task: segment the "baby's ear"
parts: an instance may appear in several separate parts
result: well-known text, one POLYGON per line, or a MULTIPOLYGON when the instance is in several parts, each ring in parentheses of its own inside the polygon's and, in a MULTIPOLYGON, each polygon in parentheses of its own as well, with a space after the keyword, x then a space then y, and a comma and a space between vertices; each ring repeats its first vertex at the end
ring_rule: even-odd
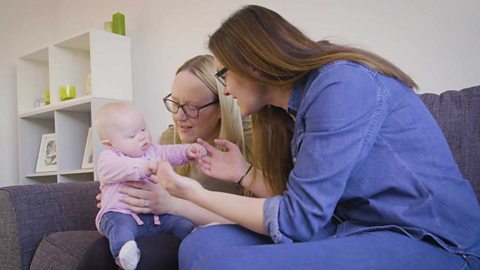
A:
POLYGON ((112 148, 112 145, 110 141, 108 140, 101 140, 101 142, 104 146, 104 147, 108 149, 112 148))

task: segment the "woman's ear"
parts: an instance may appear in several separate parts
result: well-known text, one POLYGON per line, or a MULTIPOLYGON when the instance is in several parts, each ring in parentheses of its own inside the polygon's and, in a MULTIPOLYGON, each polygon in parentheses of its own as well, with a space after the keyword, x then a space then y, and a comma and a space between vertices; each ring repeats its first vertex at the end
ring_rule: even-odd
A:
POLYGON ((259 69, 252 67, 252 70, 255 75, 260 78, 264 77, 263 76, 262 73, 259 69))

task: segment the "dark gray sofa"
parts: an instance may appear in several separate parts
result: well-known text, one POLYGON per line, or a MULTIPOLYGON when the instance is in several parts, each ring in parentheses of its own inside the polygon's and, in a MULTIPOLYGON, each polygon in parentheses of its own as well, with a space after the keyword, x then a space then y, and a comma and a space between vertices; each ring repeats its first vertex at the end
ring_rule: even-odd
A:
MULTIPOLYGON (((14 269, 75 269, 89 245, 101 237, 95 230, 94 219, 97 212, 95 196, 98 192, 98 182, 93 182, 16 186, 0 188, 0 268, 5 270, 14 269)), ((442 129, 453 152, 455 158, 464 176, 471 181, 478 198, 480 198, 480 86, 455 91, 445 91, 441 95, 431 94, 422 94, 421 98, 437 120, 442 129)))

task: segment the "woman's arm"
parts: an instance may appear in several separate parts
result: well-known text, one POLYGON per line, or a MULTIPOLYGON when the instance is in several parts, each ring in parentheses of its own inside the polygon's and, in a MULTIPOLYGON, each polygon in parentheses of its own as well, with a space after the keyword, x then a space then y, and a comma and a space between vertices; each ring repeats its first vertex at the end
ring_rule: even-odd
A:
POLYGON ((191 202, 171 196, 160 184, 155 184, 145 181, 140 182, 127 182, 128 187, 120 190, 120 192, 126 195, 122 200, 130 210, 140 213, 167 214, 177 215, 186 217, 196 224, 203 225, 215 222, 226 224, 231 224, 233 222, 200 207, 191 202), (148 201, 148 207, 145 207, 145 200, 148 201))
POLYGON ((182 216, 188 218, 196 224, 201 225, 205 225, 210 223, 233 224, 233 222, 225 218, 203 208, 189 201, 173 197, 172 198, 177 201, 177 206, 171 209, 168 213, 170 214, 182 216))
POLYGON ((204 157, 198 161, 199 169, 208 176, 236 184, 244 174, 245 176, 239 185, 249 190, 258 197, 269 197, 274 195, 271 189, 268 188, 263 178, 263 174, 261 170, 254 168, 246 174, 247 171, 250 166, 241 153, 237 145, 225 139, 215 139, 214 141, 216 145, 226 149, 226 151, 221 151, 199 138, 198 142, 203 145, 210 155, 204 157), (236 163, 236 167, 232 165, 236 163))
POLYGON ((190 201, 195 204, 236 223, 251 230, 262 234, 266 234, 263 224, 263 205, 266 199, 260 198, 253 198, 225 193, 206 190, 195 180, 176 174, 169 163, 164 161, 159 161, 156 178, 165 188, 169 193, 179 198, 190 201))
MULTIPOLYGON (((252 168, 251 171, 246 174, 244 178, 241 182, 240 184, 242 187, 247 189, 257 196, 257 197, 264 198, 270 197, 275 195, 270 188, 268 188, 265 181, 263 177, 263 173, 260 169, 252 168)), ((248 168, 244 170, 247 172, 248 168)))

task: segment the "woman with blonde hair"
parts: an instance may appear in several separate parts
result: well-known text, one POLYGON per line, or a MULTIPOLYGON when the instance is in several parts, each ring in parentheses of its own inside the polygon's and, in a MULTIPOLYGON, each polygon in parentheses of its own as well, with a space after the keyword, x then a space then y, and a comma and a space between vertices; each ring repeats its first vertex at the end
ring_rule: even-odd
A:
POLYGON ((240 225, 220 225, 197 229, 184 239, 180 247, 179 262, 181 269, 438 269, 480 269, 480 213, 478 203, 469 182, 463 178, 438 125, 412 88, 417 87, 410 77, 390 62, 370 52, 325 41, 314 42, 274 11, 258 6, 246 6, 229 17, 210 38, 209 47, 215 57, 216 76, 225 86, 225 94, 236 98, 243 116, 252 115, 254 136, 252 162, 242 159, 234 145, 229 145, 228 151, 220 151, 200 139, 210 153, 201 163, 201 171, 224 180, 238 174, 246 182, 264 182, 277 195, 266 198, 253 198, 206 190, 194 180, 176 174, 168 163, 160 162, 157 177, 170 194, 196 204, 240 225), (291 127, 290 119, 295 119, 292 140, 278 134, 287 134, 291 127), (261 169, 263 173, 251 174, 252 167, 261 169), (293 169, 289 168, 287 157, 294 162, 293 169))
MULTIPOLYGON (((212 55, 199 55, 187 61, 177 69, 171 92, 163 99, 166 109, 172 113, 174 124, 163 133, 160 139, 160 144, 181 143, 189 143, 196 142, 197 137, 211 142, 215 139, 226 139, 237 145, 245 156, 250 143, 246 144, 246 140, 251 140, 251 124, 249 120, 243 121, 238 107, 232 97, 224 96, 223 87, 212 75, 216 73, 212 55)), ((191 177, 197 180, 205 187, 209 189, 234 193, 239 193, 240 189, 231 183, 215 180, 205 176, 193 165, 188 165, 175 168, 179 174, 191 177)))

